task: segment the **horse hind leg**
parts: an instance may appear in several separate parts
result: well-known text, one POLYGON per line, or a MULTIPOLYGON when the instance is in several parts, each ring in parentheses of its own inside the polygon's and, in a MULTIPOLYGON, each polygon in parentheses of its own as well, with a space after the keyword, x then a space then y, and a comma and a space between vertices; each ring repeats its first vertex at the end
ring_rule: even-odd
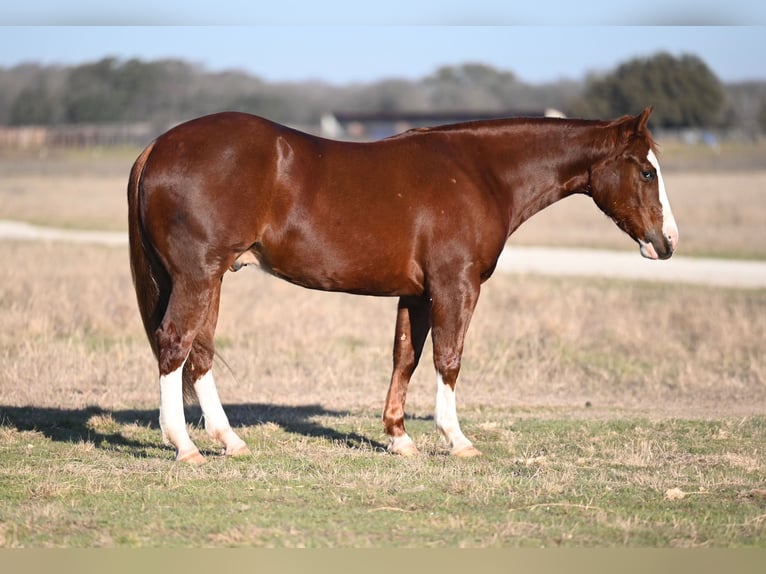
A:
POLYGON ((246 444, 231 427, 220 400, 211 369, 207 370, 194 384, 194 390, 202 410, 205 423, 205 428, 209 436, 224 446, 224 454, 228 456, 244 456, 249 455, 250 451, 246 444))
POLYGON ((249 455, 250 451, 244 441, 235 433, 231 427, 220 400, 213 375, 212 368, 214 353, 214 334, 217 322, 221 287, 220 280, 214 287, 205 321, 194 341, 183 372, 185 394, 192 388, 201 407, 205 423, 205 430, 212 439, 222 444, 225 448, 224 453, 229 456, 242 456, 249 455))
POLYGON ((176 453, 176 460, 197 464, 205 463, 205 459, 191 439, 187 430, 184 412, 184 370, 190 356, 194 342, 206 318, 214 290, 212 284, 192 280, 182 277, 175 277, 164 316, 155 334, 158 353, 160 397, 160 423, 164 443, 174 446, 176 453))

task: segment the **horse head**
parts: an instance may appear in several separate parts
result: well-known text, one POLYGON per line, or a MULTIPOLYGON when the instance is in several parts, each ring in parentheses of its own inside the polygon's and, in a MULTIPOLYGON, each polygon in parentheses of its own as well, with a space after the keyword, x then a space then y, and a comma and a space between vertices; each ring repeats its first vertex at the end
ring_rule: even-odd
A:
POLYGON ((641 254, 648 259, 669 259, 678 245, 678 229, 669 203, 654 144, 646 124, 653 109, 649 107, 637 116, 621 118, 611 123, 610 127, 616 128, 611 152, 591 169, 590 191, 594 201, 601 210, 614 220, 617 225, 639 244, 641 254))

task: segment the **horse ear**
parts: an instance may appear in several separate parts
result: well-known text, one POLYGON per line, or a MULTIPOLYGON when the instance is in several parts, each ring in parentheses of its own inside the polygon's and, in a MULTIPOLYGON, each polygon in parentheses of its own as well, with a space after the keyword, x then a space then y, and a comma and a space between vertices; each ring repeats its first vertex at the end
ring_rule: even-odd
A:
POLYGON ((635 117, 635 132, 638 133, 645 132, 648 121, 651 114, 653 110, 653 106, 650 105, 645 108, 642 113, 635 117))

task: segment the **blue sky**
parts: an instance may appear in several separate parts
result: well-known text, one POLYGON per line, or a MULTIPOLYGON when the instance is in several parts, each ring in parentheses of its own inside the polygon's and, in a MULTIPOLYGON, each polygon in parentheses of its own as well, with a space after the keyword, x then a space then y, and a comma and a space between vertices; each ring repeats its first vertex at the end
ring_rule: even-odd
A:
POLYGON ((511 71, 528 83, 540 83, 564 78, 582 79, 586 73, 609 71, 626 59, 666 51, 699 55, 723 81, 766 80, 766 27, 737 24, 766 24, 766 4, 756 8, 743 0, 712 2, 704 0, 665 2, 648 0, 615 9, 614 2, 565 2, 554 0, 527 2, 476 0, 470 4, 445 0, 388 0, 383 3, 349 2, 326 0, 322 2, 217 0, 213 5, 170 0, 163 2, 135 0, 129 3, 68 2, 66 11, 54 0, 31 0, 2 8, 0 24, 26 24, 0 28, 0 67, 10 67, 26 61, 48 64, 76 64, 106 57, 154 59, 171 57, 189 60, 212 70, 239 69, 272 81, 320 80, 340 84, 395 77, 415 79, 427 75, 441 65, 480 62, 511 71), (690 24, 706 24, 694 27, 653 24, 690 24), (99 24, 135 24, 131 26, 103 26, 99 24))
POLYGON ((357 0, 218 0, 214 2, 191 2, 187 0, 39 0, 26 0, 22 2, 5 2, 0 15, 0 24, 74 24, 97 25, 105 24, 148 25, 170 24, 191 25, 441 25, 469 24, 476 25, 653 25, 660 24, 713 25, 766 25, 766 6, 755 0, 643 0, 628 3, 612 0, 388 0, 382 2, 368 2, 357 0))

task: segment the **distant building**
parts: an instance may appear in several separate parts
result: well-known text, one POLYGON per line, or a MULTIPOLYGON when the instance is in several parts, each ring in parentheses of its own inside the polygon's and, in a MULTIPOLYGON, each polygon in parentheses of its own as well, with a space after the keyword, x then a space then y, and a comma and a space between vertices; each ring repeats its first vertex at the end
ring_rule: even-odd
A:
POLYGON ((370 113, 334 112, 323 115, 320 124, 322 135, 326 137, 359 140, 375 140, 391 136, 413 128, 434 126, 471 121, 517 117, 565 117, 563 113, 555 109, 550 108, 542 110, 462 111, 422 112, 376 112, 370 113))

